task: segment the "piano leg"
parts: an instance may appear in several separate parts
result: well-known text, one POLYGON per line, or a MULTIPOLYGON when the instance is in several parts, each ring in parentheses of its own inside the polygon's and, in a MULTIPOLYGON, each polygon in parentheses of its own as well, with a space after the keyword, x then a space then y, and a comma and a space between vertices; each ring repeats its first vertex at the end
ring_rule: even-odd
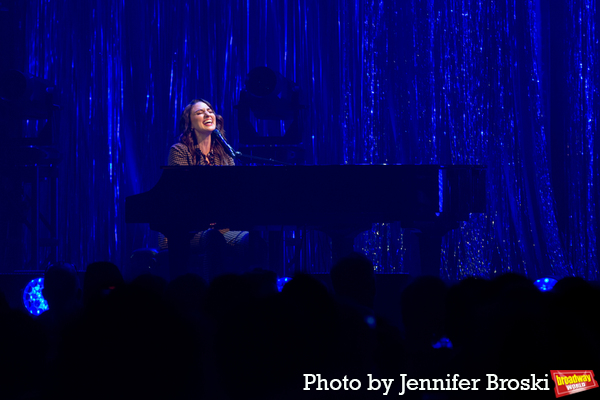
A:
POLYGON ((267 233, 268 237, 267 245, 268 247, 268 265, 270 270, 278 272, 276 273, 281 277, 286 276, 283 248, 284 239, 283 241, 283 231, 270 231, 267 233))
POLYGON ((432 276, 439 277, 440 275, 441 252, 442 240, 443 234, 430 232, 426 233, 421 232, 417 234, 419 242, 419 251, 421 268, 420 275, 423 276, 432 276))
POLYGON ((169 252, 169 269, 170 279, 172 280, 179 276, 183 275, 187 273, 190 254, 190 241, 193 236, 193 233, 183 232, 185 233, 177 232, 173 232, 167 235, 168 240, 169 252))
POLYGON ((459 227, 458 221, 446 217, 442 217, 432 223, 423 223, 418 227, 420 231, 417 235, 419 239, 419 250, 421 262, 421 276, 440 276, 442 238, 450 231, 459 227))

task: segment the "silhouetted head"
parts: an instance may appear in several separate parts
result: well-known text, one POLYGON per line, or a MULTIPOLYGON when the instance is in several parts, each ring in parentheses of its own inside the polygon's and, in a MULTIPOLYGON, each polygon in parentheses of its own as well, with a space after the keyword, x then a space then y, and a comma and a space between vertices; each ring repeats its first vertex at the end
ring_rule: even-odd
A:
POLYGON ((84 277, 83 294, 84 305, 88 305, 92 302, 104 296, 117 287, 123 285, 124 281, 120 271, 115 264, 108 262, 94 262, 87 267, 84 277))
POLYGON ((146 288, 132 284, 119 286, 87 310, 65 333, 61 357, 57 367, 56 379, 53 384, 60 395, 48 396, 52 398, 80 399, 120 398, 169 399, 191 398, 188 393, 201 379, 199 345, 191 326, 170 309, 160 296, 146 288))
POLYGON ((333 287, 336 293, 361 305, 372 309, 376 290, 375 285, 375 280, 373 263, 364 255, 357 253, 353 253, 337 261, 331 270, 330 274, 333 287))
POLYGON ((177 277, 168 284, 165 295, 168 301, 179 310, 184 310, 197 311, 201 310, 205 299, 207 287, 206 281, 201 276, 192 273, 188 273, 177 277))
POLYGON ((243 276, 247 282, 253 295, 258 298, 265 297, 278 293, 277 284, 277 274, 272 271, 259 268, 255 268, 255 269, 244 274, 243 276))
POLYGON ((131 283, 131 285, 141 287, 147 289, 147 290, 156 294, 161 297, 163 296, 166 290, 167 286, 167 282, 164 278, 148 273, 139 276, 134 279, 131 283))
POLYGON ((42 292, 44 297, 47 301, 50 309, 61 308, 69 304, 73 304, 78 300, 79 292, 79 287, 76 269, 73 265, 61 262, 50 265, 45 274, 44 279, 44 287, 42 292))
POLYGON ((0 313, 9 311, 10 309, 9 303, 8 302, 2 290, 0 290, 0 313))
POLYGON ((539 292, 531 280, 525 276, 514 273, 506 273, 493 279, 490 286, 490 294, 493 298, 502 299, 508 298, 513 299, 517 298, 522 300, 536 298, 539 294, 539 292))
POLYGON ((212 317, 217 319, 224 318, 229 318, 233 315, 238 315, 240 310, 244 310, 248 303, 248 300, 252 298, 250 288, 246 280, 242 276, 231 274, 226 274, 215 277, 210 283, 206 293, 206 310, 212 317))
POLYGON ((490 281, 484 279, 473 277, 467 277, 450 288, 447 295, 445 304, 447 316, 446 331, 454 346, 459 346, 466 345, 472 342, 472 337, 479 323, 478 316, 491 302, 491 285, 490 281))
POLYGON ((446 313, 445 306, 445 301, 447 292, 447 288, 444 282, 438 277, 425 276, 417 279, 405 288, 401 296, 401 307, 402 317, 408 336, 426 345, 430 345, 442 337, 444 329, 444 321, 446 313))
POLYGON ((326 286, 318 280, 310 275, 300 273, 293 276, 295 277, 284 286, 281 293, 284 300, 289 305, 293 307, 299 307, 311 313, 327 313, 331 312, 334 302, 327 290, 326 286))
POLYGON ((569 276, 561 279, 553 286, 552 292, 556 293, 560 295, 564 295, 571 296, 583 293, 587 293, 595 290, 592 285, 584 279, 580 277, 575 277, 569 276))

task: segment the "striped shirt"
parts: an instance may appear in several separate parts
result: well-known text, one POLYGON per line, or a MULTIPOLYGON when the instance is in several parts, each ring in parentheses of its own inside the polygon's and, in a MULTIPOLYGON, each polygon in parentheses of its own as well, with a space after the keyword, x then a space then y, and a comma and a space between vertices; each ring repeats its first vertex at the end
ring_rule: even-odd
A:
MULTIPOLYGON (((175 144, 170 148, 168 160, 168 166, 192 166, 192 155, 187 146, 181 142, 175 144)), ((231 166, 235 165, 234 159, 227 155, 223 161, 218 154, 211 149, 208 155, 204 156, 197 147, 196 149, 197 153, 197 163, 194 165, 208 166, 231 166), (206 159, 208 157, 210 164, 206 159)))

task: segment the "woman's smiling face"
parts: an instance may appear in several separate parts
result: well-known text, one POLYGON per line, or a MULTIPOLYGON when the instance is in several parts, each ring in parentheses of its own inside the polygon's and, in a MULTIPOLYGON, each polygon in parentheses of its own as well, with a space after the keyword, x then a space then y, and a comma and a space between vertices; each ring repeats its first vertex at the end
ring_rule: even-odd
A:
POLYGON ((196 132, 200 133, 209 134, 213 132, 216 128, 216 117, 214 111, 210 106, 203 102, 198 102, 193 105, 190 115, 191 126, 196 132))

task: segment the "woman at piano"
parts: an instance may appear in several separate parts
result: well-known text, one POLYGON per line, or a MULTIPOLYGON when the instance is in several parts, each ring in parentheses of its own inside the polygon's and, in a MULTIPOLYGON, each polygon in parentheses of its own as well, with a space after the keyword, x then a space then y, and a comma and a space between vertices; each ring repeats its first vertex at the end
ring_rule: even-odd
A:
POLYGON ((181 133, 179 137, 179 142, 170 147, 168 165, 183 165, 188 166, 195 165, 210 166, 235 165, 234 160, 227 153, 215 129, 217 129, 225 138, 224 121, 222 116, 215 113, 214 109, 208 101, 201 99, 196 99, 191 101, 184 109, 179 122, 179 126, 181 133))
MULTIPOLYGON (((234 160, 226 151, 215 129, 225 136, 223 116, 217 114, 212 106, 208 101, 201 99, 194 99, 184 109, 179 121, 180 134, 179 142, 170 147, 168 159, 168 166, 235 166, 234 160)), ((190 264, 198 265, 200 274, 207 280, 218 274, 228 272, 242 272, 236 264, 243 264, 246 251, 248 247, 248 231, 231 231, 227 229, 218 229, 214 228, 196 233, 190 242, 192 257, 190 264)), ((168 239, 161 234, 159 238, 159 245, 162 250, 168 249, 168 239)), ((211 194, 209 188, 206 194, 211 194)))

